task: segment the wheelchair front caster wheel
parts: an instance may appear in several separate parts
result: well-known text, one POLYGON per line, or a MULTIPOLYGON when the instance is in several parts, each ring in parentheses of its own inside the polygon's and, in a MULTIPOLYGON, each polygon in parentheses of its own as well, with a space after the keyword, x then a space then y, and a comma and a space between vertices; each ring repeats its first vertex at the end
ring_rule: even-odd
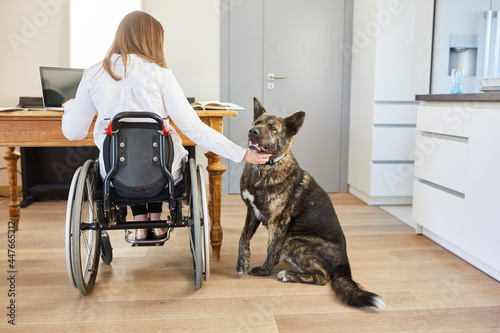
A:
POLYGON ((112 248, 110 240, 108 233, 104 231, 101 236, 101 258, 104 264, 109 265, 111 264, 113 257, 112 248))

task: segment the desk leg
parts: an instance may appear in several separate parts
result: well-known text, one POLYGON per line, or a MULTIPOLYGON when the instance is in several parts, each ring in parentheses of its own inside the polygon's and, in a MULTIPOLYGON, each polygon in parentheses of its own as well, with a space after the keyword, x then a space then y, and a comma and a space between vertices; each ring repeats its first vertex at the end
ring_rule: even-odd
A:
POLYGON ((15 147, 8 147, 6 152, 3 154, 3 158, 6 160, 7 164, 9 184, 9 192, 10 196, 9 209, 9 215, 10 221, 15 224, 15 231, 19 231, 20 208, 20 204, 18 200, 17 191, 17 162, 21 155, 19 152, 15 151, 15 147))
POLYGON ((209 174, 209 212, 211 224, 210 235, 212 250, 212 255, 214 259, 219 260, 220 258, 220 252, 223 236, 222 226, 220 222, 221 212, 222 182, 222 174, 226 171, 226 166, 221 163, 221 157, 211 152, 206 152, 205 154, 208 159, 208 163, 207 170, 209 174))

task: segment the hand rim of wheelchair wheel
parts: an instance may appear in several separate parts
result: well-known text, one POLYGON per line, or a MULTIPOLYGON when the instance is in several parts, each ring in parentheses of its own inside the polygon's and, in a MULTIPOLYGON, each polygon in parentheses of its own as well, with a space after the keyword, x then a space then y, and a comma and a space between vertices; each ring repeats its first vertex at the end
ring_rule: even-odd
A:
POLYGON ((66 213, 65 234, 65 247, 66 259, 67 271, 70 283, 73 287, 77 288, 73 272, 72 255, 72 220, 73 207, 77 181, 82 168, 83 167, 79 167, 75 172, 72 179, 70 187, 68 196, 66 213))
POLYGON ((198 182, 200 190, 201 202, 201 216, 203 224, 202 227, 203 232, 202 237, 202 243, 203 254, 202 258, 203 262, 203 276, 205 281, 209 280, 210 274, 210 236, 209 229, 210 225, 209 221, 207 197, 206 188, 203 171, 201 164, 198 164, 197 169, 198 182))
POLYGON ((93 178, 88 178, 96 175, 93 172, 93 165, 94 161, 88 160, 83 166, 78 179, 75 195, 72 216, 73 223, 72 238, 72 258, 73 274, 77 288, 82 295, 89 295, 94 286, 99 265, 100 241, 101 230, 97 228, 94 230, 90 229, 82 230, 81 226, 84 221, 82 218, 82 211, 89 214, 85 219, 87 223, 95 222, 97 212, 95 203, 93 199, 93 192, 95 183, 93 178), (82 267, 82 248, 85 252, 84 264, 82 267), (87 200, 85 201, 85 196, 86 194, 87 200))
POLYGON ((200 206, 200 197, 198 185, 198 180, 195 162, 192 158, 189 160, 189 164, 191 187, 189 205, 189 213, 190 211, 189 220, 190 224, 189 229, 191 251, 193 256, 193 262, 195 286, 196 290, 201 289, 203 272, 202 263, 202 251, 201 228, 201 222, 199 206, 200 206))

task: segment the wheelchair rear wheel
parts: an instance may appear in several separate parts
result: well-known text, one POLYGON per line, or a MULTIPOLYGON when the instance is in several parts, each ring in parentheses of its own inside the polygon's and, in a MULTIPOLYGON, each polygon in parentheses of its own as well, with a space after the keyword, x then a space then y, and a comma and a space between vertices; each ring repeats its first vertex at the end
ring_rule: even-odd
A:
POLYGON ((101 231, 97 219, 97 206, 93 196, 98 176, 94 171, 94 161, 88 160, 82 167, 77 180, 73 200, 67 204, 72 205, 71 212, 72 233, 70 237, 71 248, 71 257, 72 271, 75 284, 82 295, 88 295, 93 289, 98 270, 101 239, 101 231))
POLYGON ((207 244, 208 240, 208 229, 207 206, 205 192, 205 186, 201 168, 200 166, 196 167, 194 159, 189 160, 191 187, 189 204, 190 240, 191 249, 193 256, 195 283, 196 289, 200 289, 202 284, 203 279, 207 280, 209 269, 209 253, 207 244))
POLYGON ((73 222, 73 209, 74 199, 76 191, 76 185, 78 181, 79 175, 82 168, 80 166, 75 172, 72 179, 68 196, 66 215, 65 234, 65 244, 66 262, 68 275, 71 285, 76 288, 75 279, 73 274, 72 253, 73 240, 72 236, 73 222))

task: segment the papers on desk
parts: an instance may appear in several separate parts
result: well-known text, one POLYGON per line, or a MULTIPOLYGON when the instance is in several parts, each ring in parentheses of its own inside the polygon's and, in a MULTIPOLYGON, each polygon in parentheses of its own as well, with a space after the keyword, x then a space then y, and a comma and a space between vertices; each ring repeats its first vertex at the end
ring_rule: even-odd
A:
POLYGON ((237 105, 233 103, 224 102, 216 101, 200 101, 202 102, 197 102, 191 103, 191 106, 196 110, 243 110, 245 109, 241 106, 237 105))
POLYGON ((18 111, 27 110, 27 109, 19 107, 0 107, 0 112, 3 111, 18 111))
POLYGON ((42 108, 31 108, 13 107, 0 107, 0 112, 7 111, 43 111, 46 109, 42 108))

